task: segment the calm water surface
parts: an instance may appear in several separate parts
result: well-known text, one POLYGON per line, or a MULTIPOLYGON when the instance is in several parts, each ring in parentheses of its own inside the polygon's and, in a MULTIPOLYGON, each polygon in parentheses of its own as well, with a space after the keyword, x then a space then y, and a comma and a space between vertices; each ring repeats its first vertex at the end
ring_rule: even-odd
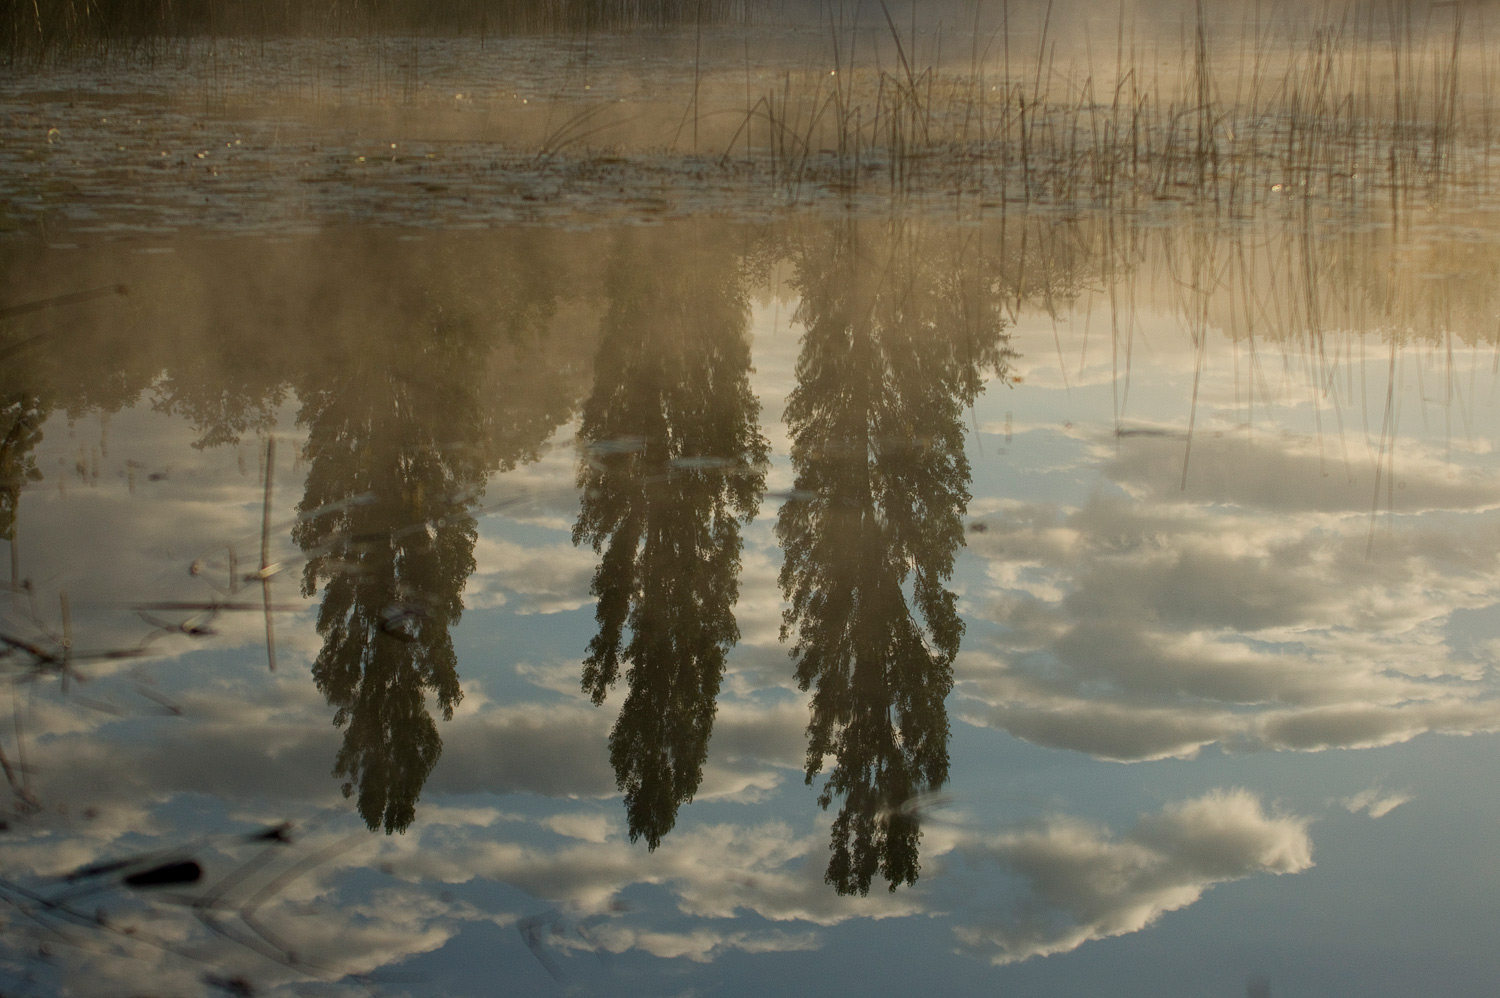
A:
POLYGON ((1209 224, 1194 214, 809 210, 730 222, 682 206, 668 224, 461 228, 298 214, 285 226, 253 207, 153 232, 114 194, 53 193, 67 225, 25 224, 0 245, 0 528, 9 561, 0 614, 5 799, 0 837, 0 989, 9 994, 860 994, 929 991, 1046 994, 1476 994, 1497 977, 1494 760, 1500 723, 1500 466, 1496 466, 1500 226, 1472 205, 1294 212, 1209 224))

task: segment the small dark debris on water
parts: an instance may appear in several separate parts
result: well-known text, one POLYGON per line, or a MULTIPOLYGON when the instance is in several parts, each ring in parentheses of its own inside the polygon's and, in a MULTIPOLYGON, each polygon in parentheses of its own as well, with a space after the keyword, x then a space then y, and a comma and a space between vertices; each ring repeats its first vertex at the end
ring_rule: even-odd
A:
POLYGON ((136 861, 132 859, 123 859, 90 864, 72 872, 63 879, 70 883, 109 873, 125 868, 136 861))
POLYGON ((256 993, 253 986, 244 976, 238 976, 231 978, 226 978, 210 974, 204 976, 203 982, 209 986, 240 998, 250 998, 256 993))
POLYGON ((125 877, 124 882, 127 886, 139 889, 195 883, 202 878, 203 871, 201 866, 196 860, 184 860, 166 863, 125 877))
POLYGON ((250 841, 273 841, 288 844, 291 840, 292 824, 288 822, 284 822, 265 829, 251 836, 250 841))

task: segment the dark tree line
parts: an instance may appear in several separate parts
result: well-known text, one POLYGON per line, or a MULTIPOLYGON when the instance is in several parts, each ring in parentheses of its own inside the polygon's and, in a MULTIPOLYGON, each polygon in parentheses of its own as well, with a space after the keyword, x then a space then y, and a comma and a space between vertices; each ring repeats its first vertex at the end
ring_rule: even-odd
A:
POLYGON ((804 334, 787 411, 795 486, 775 525, 783 550, 784 628, 801 688, 812 693, 806 764, 809 784, 833 760, 818 799, 825 808, 838 799, 827 878, 840 892, 865 892, 878 875, 894 887, 917 879, 920 826, 914 800, 947 782, 949 726, 945 705, 963 627, 949 586, 970 484, 962 420, 989 372, 1007 366, 993 256, 916 224, 843 222, 794 232, 786 241, 709 226, 594 235, 564 264, 535 236, 440 288, 396 279, 394 271, 461 271, 469 253, 447 259, 375 257, 393 273, 350 284, 338 266, 300 290, 306 309, 247 326, 232 294, 204 326, 226 331, 206 347, 168 342, 139 362, 89 376, 45 352, 12 369, 0 422, 0 536, 13 537, 16 502, 37 471, 32 455, 47 415, 85 389, 118 407, 150 389, 157 408, 189 418, 206 448, 269 430, 283 401, 295 397, 306 436, 306 483, 292 537, 304 552, 303 593, 321 596, 316 629, 324 642, 311 670, 345 736, 333 769, 371 829, 405 830, 443 747, 438 718, 450 718, 463 693, 451 629, 460 621, 489 476, 534 458, 556 428, 578 413, 580 511, 572 538, 600 554, 592 584, 598 630, 587 646, 581 686, 599 704, 623 676, 627 689, 608 744, 631 835, 656 849, 702 782, 727 656, 736 642, 742 529, 761 507, 769 456, 750 379, 750 295, 776 257, 790 262, 804 334), (580 311, 584 333, 556 331, 567 306, 580 311), (596 273, 580 281, 581 260, 603 259, 596 273))

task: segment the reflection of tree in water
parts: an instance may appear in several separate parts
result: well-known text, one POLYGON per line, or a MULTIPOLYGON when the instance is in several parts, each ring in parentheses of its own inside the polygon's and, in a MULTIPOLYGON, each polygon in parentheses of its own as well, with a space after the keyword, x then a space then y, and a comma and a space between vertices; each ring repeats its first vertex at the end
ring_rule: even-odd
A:
POLYGON ((440 333, 410 349, 401 364, 377 349, 328 380, 304 388, 299 422, 307 426, 310 467, 300 511, 326 510, 294 527, 294 538, 310 555, 303 576, 304 595, 324 587, 316 626, 325 643, 312 669, 317 683, 337 712, 334 723, 348 728, 333 771, 345 779, 345 796, 358 792, 358 810, 372 829, 404 830, 413 819, 417 797, 441 751, 441 741, 425 700, 429 689, 446 719, 462 696, 450 631, 461 615, 463 586, 474 568, 475 521, 469 512, 485 479, 485 465, 474 437, 480 426, 473 378, 474 350, 440 333))
POLYGON ((741 544, 739 519, 750 519, 762 495, 768 445, 757 429, 759 406, 749 387, 748 304, 740 259, 724 249, 694 244, 642 253, 638 238, 625 238, 616 249, 606 280, 609 308, 580 433, 583 449, 578 478, 583 498, 573 542, 589 542, 602 557, 593 581, 599 632, 590 642, 581 685, 600 704, 617 679, 622 661, 628 664, 629 691, 610 738, 611 760, 625 800, 631 840, 644 836, 651 850, 674 825, 679 806, 693 797, 700 783, 727 651, 740 637, 732 609, 737 598, 741 544))
POLYGON ((426 701, 429 691, 446 720, 462 696, 450 629, 462 615, 462 591, 475 566, 476 522, 472 514, 491 471, 529 458, 569 411, 575 394, 529 331, 508 329, 497 338, 451 315, 417 336, 390 329, 370 334, 299 388, 310 466, 294 539, 310 555, 302 576, 305 595, 324 588, 316 626, 325 643, 313 667, 315 681, 336 710, 335 724, 348 727, 334 769, 371 829, 404 830, 414 818, 416 800, 441 751, 441 739, 426 701))
MULTIPOLYGON (((281 401, 294 391, 303 405, 298 419, 309 432, 306 491, 294 537, 308 556, 303 589, 325 591, 317 628, 325 642, 314 675, 347 731, 334 767, 372 828, 403 829, 442 746, 427 701, 429 691, 447 716, 461 696, 450 632, 462 609, 460 594, 474 566, 475 523, 471 515, 489 472, 531 459, 574 409, 592 335, 564 306, 591 238, 568 239, 537 230, 480 239, 453 237, 422 244, 396 243, 377 233, 352 241, 347 233, 311 240, 299 250, 228 242, 199 248, 189 269, 154 275, 166 283, 187 276, 207 287, 196 323, 157 309, 173 295, 141 296, 139 311, 124 310, 117 294, 32 312, 0 329, 0 528, 12 535, 17 498, 38 473, 32 453, 52 412, 116 411, 148 392, 155 408, 193 423, 199 448, 238 443, 243 433, 271 431, 281 401)), ((57 276, 0 248, 0 272, 46 289, 57 276)))
POLYGON ((0 539, 9 542, 11 584, 19 584, 18 523, 21 494, 27 486, 44 478, 34 455, 43 438, 43 426, 55 411, 65 410, 70 421, 95 408, 108 414, 134 402, 159 370, 160 360, 134 338, 119 332, 124 285, 50 295, 42 292, 52 281, 38 281, 24 269, 39 266, 50 279, 57 262, 24 242, 0 249, 0 273, 11 277, 0 292, 0 350, 0 539))
POLYGON ((15 392, 0 400, 0 539, 15 544, 15 528, 21 490, 29 483, 41 480, 42 476, 36 464, 33 452, 42 439, 41 427, 48 414, 48 407, 42 399, 34 394, 15 392))
POLYGON ((829 754, 836 760, 819 799, 826 808, 837 795, 844 801, 833 824, 827 880, 842 893, 866 893, 877 870, 894 887, 917 880, 920 826, 912 798, 947 781, 949 726, 945 702, 963 629, 947 581, 961 537, 971 471, 963 450, 963 410, 980 392, 984 368, 1002 369, 1008 360, 998 310, 972 254, 949 259, 919 231, 900 226, 880 233, 851 224, 803 244, 795 258, 805 333, 787 413, 798 497, 783 506, 776 529, 786 556, 779 581, 790 606, 784 613, 783 637, 792 636, 799 685, 813 692, 805 775, 810 784, 829 754))

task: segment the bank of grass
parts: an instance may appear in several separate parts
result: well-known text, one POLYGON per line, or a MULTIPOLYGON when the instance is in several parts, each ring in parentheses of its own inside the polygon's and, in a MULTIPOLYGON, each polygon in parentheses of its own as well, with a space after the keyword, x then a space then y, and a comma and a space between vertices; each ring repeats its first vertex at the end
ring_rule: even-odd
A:
MULTIPOLYGON (((792 56, 763 45, 752 59, 754 28, 744 29, 744 59, 704 56, 704 26, 747 22, 791 0, 522 0, 342 0, 314 5, 281 0, 0 0, 11 57, 70 57, 202 37, 237 40, 298 35, 324 39, 539 34, 587 43, 604 33, 667 26, 686 28, 692 90, 667 94, 660 80, 648 99, 685 109, 663 135, 632 135, 637 148, 693 156, 764 178, 794 199, 805 190, 872 196, 950 195, 984 206, 1028 205, 1078 210, 1135 211, 1176 203, 1232 219, 1275 208, 1388 212, 1391 221, 1410 217, 1412 207, 1456 196, 1485 204, 1496 189, 1493 166, 1500 53, 1488 51, 1489 15, 1481 4, 1447 3, 1418 6, 1398 0, 1331 0, 1315 6, 1248 4, 1235 8, 1194 0, 1174 14, 1147 17, 1122 0, 1113 8, 1049 0, 972 0, 955 21, 917 20, 915 0, 811 0, 803 10, 814 43, 792 56)), ((567 95, 538 155, 586 156, 621 133, 614 122, 647 117, 624 100, 605 108, 598 93, 567 95)), ((403 58, 403 94, 417 93, 422 59, 403 58)))
POLYGON ((159 45, 168 40, 201 36, 262 38, 266 37, 425 33, 495 35, 602 32, 686 25, 744 22, 754 0, 312 0, 0 0, 0 41, 12 60, 52 55, 93 54, 123 47, 159 45))
POLYGON ((1484 8, 1459 4, 1333 3, 1291 14, 1283 9, 1226 14, 1200 1, 1173 26, 1143 25, 1121 5, 1106 38, 1058 44, 1055 5, 1027 9, 1027 25, 1001 1, 999 28, 985 30, 977 14, 970 30, 947 38, 964 56, 922 63, 916 52, 941 52, 944 39, 906 28, 885 0, 864 5, 865 20, 827 18, 828 65, 785 77, 742 109, 743 124, 724 154, 762 158, 774 179, 790 187, 830 177, 849 190, 881 185, 902 192, 939 187, 999 202, 1133 210, 1155 202, 1184 202, 1234 216, 1270 203, 1367 208, 1382 200, 1398 215, 1411 201, 1457 194, 1484 197, 1493 189, 1494 90, 1500 64, 1488 47, 1484 8))

